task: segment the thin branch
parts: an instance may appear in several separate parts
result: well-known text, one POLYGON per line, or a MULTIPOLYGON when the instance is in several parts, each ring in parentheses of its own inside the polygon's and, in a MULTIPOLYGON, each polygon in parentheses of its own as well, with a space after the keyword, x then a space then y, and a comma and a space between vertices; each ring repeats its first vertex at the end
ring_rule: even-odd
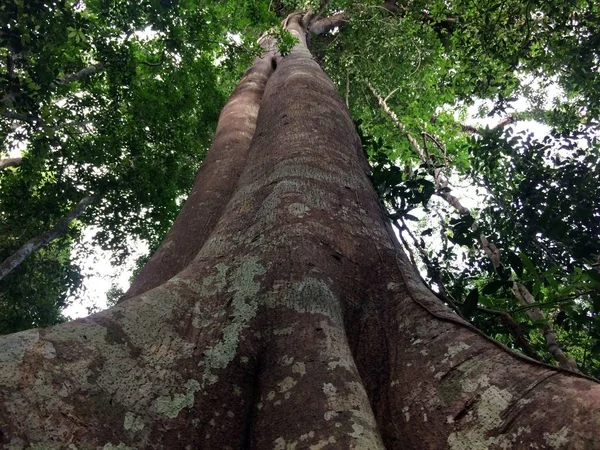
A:
POLYGON ((157 62, 138 61, 140 65, 141 64, 151 67, 159 67, 165 63, 166 59, 166 52, 164 49, 161 54, 160 60, 157 62))
POLYGON ((405 136, 409 142, 410 146, 413 150, 419 157, 423 161, 427 162, 428 158, 418 142, 406 129, 405 125, 401 122, 396 114, 387 104, 385 100, 377 91, 372 84, 367 82, 368 87, 377 100, 379 104, 392 120, 396 126, 405 136))
POLYGON ((50 84, 51 89, 52 88, 72 82, 81 80, 83 78, 98 72, 107 66, 103 63, 99 63, 97 64, 93 64, 77 72, 70 74, 65 75, 59 78, 54 82, 50 84))
POLYGON ((11 120, 15 120, 28 123, 32 123, 32 119, 24 115, 11 111, 6 110, 2 112, 2 115, 11 120))
MULTIPOLYGON (((511 283, 511 291, 522 306, 533 306, 525 311, 528 317, 535 323, 542 323, 540 331, 545 340, 546 346, 549 352, 557 361, 561 367, 578 372, 577 366, 575 360, 570 356, 564 353, 558 344, 555 334, 547 323, 544 313, 537 307, 531 305, 537 303, 535 299, 526 287, 522 284, 514 280, 512 273, 509 279, 511 283)), ((500 251, 494 244, 489 242, 482 233, 479 238, 484 251, 492 263, 495 270, 498 271, 500 266, 500 251)))
POLYGON ((512 317, 508 312, 477 306, 476 309, 481 312, 491 315, 497 316, 504 324, 513 338, 516 345, 521 348, 524 354, 536 360, 541 361, 540 357, 530 344, 523 332, 522 328, 512 317))
POLYGON ((64 217, 57 222, 52 229, 42 234, 31 239, 21 246, 19 249, 0 264, 0 281, 12 271, 16 268, 27 258, 34 252, 45 246, 54 240, 66 234, 72 221, 81 216, 90 205, 95 202, 96 198, 92 196, 84 198, 64 217))
MULTIPOLYGON (((516 122, 519 118, 514 114, 507 116, 498 122, 495 126, 490 129, 494 130, 498 130, 505 127, 510 124, 516 122)), ((477 135, 481 135, 485 129, 479 128, 471 125, 460 123, 462 131, 472 134, 477 135)))
POLYGON ((346 94, 345 99, 346 105, 349 109, 349 105, 350 87, 350 82, 349 71, 347 71, 346 80, 346 94))
POLYGON ((399 86, 398 88, 393 89, 386 97, 383 101, 383 103, 387 103, 387 102, 391 96, 399 90, 399 86))

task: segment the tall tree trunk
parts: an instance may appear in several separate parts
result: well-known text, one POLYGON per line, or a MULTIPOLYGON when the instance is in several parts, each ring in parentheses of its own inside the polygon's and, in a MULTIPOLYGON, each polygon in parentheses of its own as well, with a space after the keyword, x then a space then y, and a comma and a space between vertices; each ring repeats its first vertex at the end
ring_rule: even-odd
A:
POLYGON ((79 201, 69 213, 57 222, 50 230, 27 241, 15 252, 0 264, 0 281, 16 268, 33 253, 47 245, 54 240, 65 235, 69 229, 71 222, 81 216, 90 205, 95 201, 95 197, 86 197, 79 201))
MULTIPOLYGON (((395 241, 365 171, 367 167, 352 120, 335 89, 301 42, 278 66, 267 82, 244 170, 214 229, 188 267, 171 279, 102 313, 45 330, 35 330, 2 337, 0 356, 0 425, 2 444, 21 449, 33 444, 46 448, 138 448, 273 449, 328 448, 351 449, 599 448, 594 438, 600 423, 600 388, 592 381, 540 365, 487 339, 447 310, 420 282, 395 241)), ((288 24, 291 31, 302 37, 303 30, 297 18, 288 24)))

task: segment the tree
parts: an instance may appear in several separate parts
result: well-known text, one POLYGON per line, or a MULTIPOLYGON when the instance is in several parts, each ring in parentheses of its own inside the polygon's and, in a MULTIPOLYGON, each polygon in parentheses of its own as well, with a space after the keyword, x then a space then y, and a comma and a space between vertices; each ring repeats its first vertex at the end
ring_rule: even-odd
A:
MULTIPOLYGON (((183 223, 170 239, 188 240, 198 251, 179 273, 152 289, 140 291, 107 311, 48 329, 22 332, 2 338, 0 424, 2 443, 17 448, 187 448, 430 448, 598 448, 600 386, 581 375, 550 367, 509 351, 448 310, 422 283, 397 242, 367 175, 369 168, 353 123, 336 89, 312 57, 305 43, 311 16, 296 14, 287 19, 286 27, 300 42, 282 59, 270 54, 258 59, 240 83, 221 116, 217 136, 230 134, 238 146, 233 159, 244 158, 250 127, 240 130, 236 114, 227 114, 247 89, 255 99, 262 89, 255 77, 268 76, 244 166, 229 200, 220 202, 214 229, 199 242, 193 238, 199 228, 196 222, 183 223)), ((210 185, 189 198, 185 208, 192 209, 215 194, 210 185)), ((216 163, 204 170, 209 173, 221 167, 216 163)), ((220 186, 221 177, 213 177, 214 187, 220 186)), ((214 144, 214 154, 226 148, 214 144)))

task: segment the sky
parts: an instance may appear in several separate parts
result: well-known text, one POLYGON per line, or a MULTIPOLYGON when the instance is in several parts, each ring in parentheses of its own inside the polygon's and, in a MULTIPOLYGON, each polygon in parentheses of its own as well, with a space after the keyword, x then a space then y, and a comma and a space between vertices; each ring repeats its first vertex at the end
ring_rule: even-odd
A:
POLYGON ((123 265, 115 266, 111 264, 111 252, 104 251, 98 246, 93 244, 93 238, 98 230, 92 226, 83 231, 83 239, 80 245, 84 248, 92 250, 82 257, 78 248, 73 249, 72 256, 81 269, 81 273, 84 277, 83 288, 77 295, 70 298, 71 304, 63 310, 63 314, 73 319, 88 316, 92 307, 94 311, 107 309, 107 299, 106 295, 112 285, 117 285, 125 292, 130 284, 130 278, 135 267, 136 259, 146 254, 147 246, 144 242, 131 240, 128 244, 131 254, 123 265))

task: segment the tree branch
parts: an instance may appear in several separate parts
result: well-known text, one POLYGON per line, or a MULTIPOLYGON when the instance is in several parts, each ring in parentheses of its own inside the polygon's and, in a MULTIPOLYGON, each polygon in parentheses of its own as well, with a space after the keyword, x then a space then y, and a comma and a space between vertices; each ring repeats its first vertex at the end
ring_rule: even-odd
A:
MULTIPOLYGON (((558 345, 555 335, 546 323, 540 330, 545 339, 546 346, 551 355, 556 359, 560 366, 572 371, 578 372, 575 360, 563 352, 558 345)), ((407 136, 412 148, 419 156, 422 162, 426 163, 430 163, 430 159, 421 148, 417 142, 407 133, 404 125, 399 120, 397 116, 388 106, 385 101, 378 93, 370 83, 366 84, 377 99, 379 104, 393 121, 398 129, 407 136)), ((523 305, 528 305, 536 301, 524 285, 513 280, 511 275, 512 286, 511 290, 519 302, 523 305)), ((498 270, 500 265, 500 253, 496 246, 488 241, 482 233, 480 240, 483 250, 491 261, 495 269, 498 270)), ((448 192, 441 192, 437 194, 458 211, 460 215, 470 215, 470 211, 460 203, 459 199, 448 192)), ((545 321, 545 317, 539 308, 531 308, 525 312, 531 320, 535 322, 545 321)), ((444 187, 437 176, 433 176, 437 189, 444 187)), ((500 124, 506 125, 513 120, 504 119, 500 124)), ((476 221, 473 228, 476 229, 476 221)))
POLYGON ((0 170, 2 170, 9 167, 14 167, 19 166, 22 162, 22 157, 16 157, 12 158, 8 158, 0 159, 0 170))
MULTIPOLYGON (((505 117, 493 127, 490 129, 494 130, 498 130, 505 127, 510 124, 516 122, 519 118, 514 114, 505 117)), ((483 133, 483 129, 470 125, 461 123, 460 125, 462 130, 463 131, 471 134, 480 135, 483 133)))
POLYGON ((309 25, 308 31, 313 34, 319 35, 324 34, 338 27, 341 27, 349 22, 350 18, 347 13, 338 13, 331 16, 323 18, 318 19, 309 25))
POLYGON ((504 324, 513 338, 516 345, 522 349, 523 353, 532 358, 539 361, 542 359, 531 346, 523 333, 521 326, 516 322, 508 312, 491 309, 479 306, 475 308, 481 312, 491 315, 497 316, 504 324))
MULTIPOLYGON (((554 357, 561 367, 578 372, 577 366, 575 360, 571 357, 563 352, 559 346, 555 335, 547 323, 544 313, 537 307, 532 307, 529 309, 525 310, 526 315, 535 323, 544 323, 539 330, 544 337, 546 346, 550 354, 554 357)), ((511 290, 521 305, 531 305, 536 303, 535 299, 524 285, 514 280, 512 274, 509 280, 511 283, 511 290)), ((500 251, 494 244, 489 242, 482 233, 479 238, 484 251, 492 263, 497 272, 500 265, 500 251)))
POLYGON ((103 63, 99 63, 97 64, 93 64, 77 72, 70 74, 65 75, 59 78, 54 82, 50 84, 51 88, 68 83, 81 80, 83 78, 98 72, 107 66, 103 63))
POLYGON ((64 217, 58 221, 52 229, 42 234, 31 239, 24 244, 19 249, 0 264, 0 281, 23 262, 28 257, 34 252, 56 239, 62 236, 68 231, 70 223, 84 213, 88 206, 95 202, 96 198, 92 196, 84 198, 64 217))
POLYGON ((396 114, 387 104, 385 100, 376 90, 371 83, 367 82, 368 87, 377 100, 379 104, 386 113, 392 120, 395 125, 405 136, 409 142, 410 146, 413 150, 419 157, 423 162, 429 162, 429 159, 420 145, 417 141, 406 129, 405 125, 401 122, 396 114))

